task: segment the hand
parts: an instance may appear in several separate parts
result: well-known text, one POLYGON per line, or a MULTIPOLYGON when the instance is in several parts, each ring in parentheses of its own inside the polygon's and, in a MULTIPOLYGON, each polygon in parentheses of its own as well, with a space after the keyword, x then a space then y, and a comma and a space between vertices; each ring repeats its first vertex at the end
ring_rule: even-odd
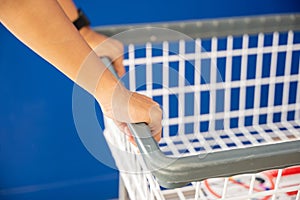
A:
MULTIPOLYGON (((105 83, 100 83, 102 89, 101 94, 97 99, 101 106, 104 115, 112 119, 122 132, 124 132, 128 137, 129 141, 135 144, 133 137, 126 123, 134 123, 143 122, 147 123, 155 140, 158 141, 161 139, 161 133, 162 125, 161 127, 162 112, 158 104, 151 99, 143 95, 129 91, 119 83, 113 83, 107 84, 107 82, 112 82, 107 80, 105 83), (113 86, 115 88, 107 86, 109 85, 113 86)), ((123 44, 116 40, 97 33, 88 27, 84 27, 79 31, 86 41, 99 57, 104 56, 109 57, 113 62, 114 68, 120 77, 125 74, 125 69, 123 65, 123 44)))
POLYGON ((104 115, 112 119, 122 132, 129 136, 129 140, 134 144, 135 144, 134 140, 126 123, 136 123, 143 122, 147 123, 150 128, 152 135, 157 142, 161 139, 161 131, 162 127, 161 123, 162 117, 162 112, 160 108, 158 103, 155 102, 150 98, 140 94, 132 92, 128 90, 118 82, 112 83, 105 78, 109 78, 109 73, 107 70, 106 73, 100 80, 100 87, 97 89, 96 98, 100 104, 104 115))
POLYGON ((117 40, 108 37, 104 35, 102 35, 94 31, 89 27, 83 27, 80 31, 80 33, 89 45, 95 52, 99 57, 108 57, 112 60, 114 68, 119 76, 120 77, 124 75, 125 73, 125 69, 123 65, 123 44, 117 40))
MULTIPOLYGON (((157 142, 159 142, 161 138, 161 131, 162 127, 161 123, 162 117, 162 112, 158 104, 150 98, 143 95, 126 90, 122 93, 116 93, 115 97, 116 99, 113 103, 113 105, 111 113, 113 114, 114 121, 121 131, 122 131, 127 135, 130 142, 136 145, 133 136, 128 127, 126 123, 133 123, 146 122, 149 127, 151 131, 152 135, 157 142), (118 96, 123 96, 123 95, 129 98, 125 101, 127 98, 117 98, 118 96), (129 106, 124 106, 126 102, 129 106)), ((120 89, 123 90, 125 89, 120 89)))
MULTIPOLYGON (((143 122, 147 123, 155 140, 158 141, 161 139, 161 128, 162 112, 158 104, 152 100, 152 99, 140 94, 131 92, 117 82, 111 83, 111 80, 104 78, 104 80, 100 80, 101 90, 98 98, 96 97, 101 106, 104 115, 114 120, 114 121, 118 128, 128 136, 129 141, 135 144, 133 137, 126 123, 134 123, 143 122)), ((120 77, 125 74, 125 69, 123 65, 123 45, 118 41, 95 32, 90 27, 84 27, 79 31, 89 45, 99 57, 104 56, 109 57, 113 62, 114 68, 120 77)), ((108 72, 105 72, 104 77, 109 77, 108 72)))

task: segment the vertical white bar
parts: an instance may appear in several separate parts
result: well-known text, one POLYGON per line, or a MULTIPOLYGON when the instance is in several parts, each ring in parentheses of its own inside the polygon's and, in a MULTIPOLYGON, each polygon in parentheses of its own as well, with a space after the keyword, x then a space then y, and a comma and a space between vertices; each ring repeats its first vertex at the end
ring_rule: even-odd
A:
MULTIPOLYGON (((164 43, 163 41, 163 68, 162 73, 163 73, 162 77, 163 81, 163 112, 165 116, 164 116, 167 120, 169 117, 169 95, 167 91, 168 91, 169 85, 169 62, 168 58, 169 50, 169 44, 166 40, 164 43)), ((164 130, 163 137, 169 137, 169 125, 165 125, 167 126, 164 126, 164 130)))
POLYGON ((201 185, 200 186, 201 182, 196 182, 195 186, 194 184, 193 184, 195 187, 195 195, 194 200, 198 200, 200 195, 200 193, 201 187, 200 189, 201 185))
POLYGON ((252 174, 251 177, 250 185, 248 193, 249 196, 251 196, 253 192, 255 181, 256 175, 254 174, 252 174))
MULTIPOLYGON (((200 93, 202 90, 201 88, 198 92, 198 89, 194 94, 194 133, 200 144, 203 145, 204 149, 208 152, 212 151, 212 149, 203 136, 203 134, 200 134, 200 128, 199 128, 201 117, 200 112, 201 114, 201 102, 200 93)), ((202 44, 201 39, 196 39, 195 44, 195 75, 194 73, 195 79, 195 87, 194 85, 195 91, 199 86, 199 88, 203 87, 199 84, 201 84, 201 61, 202 57, 201 56, 202 44)), ((199 190, 200 194, 203 195, 201 188, 196 188, 199 190)), ((199 187, 200 187, 200 183, 198 181, 197 184, 199 183, 199 187)), ((202 196, 199 198, 202 200, 202 196)))
POLYGON ((224 128, 225 130, 230 128, 230 114, 231 96, 231 87, 232 83, 231 79, 232 69, 232 56, 233 42, 233 38, 232 36, 228 36, 227 39, 226 63, 225 80, 225 89, 224 108, 224 128))
POLYGON ((132 174, 124 173, 122 177, 123 177, 123 180, 127 189, 128 189, 128 194, 131 200, 132 199, 141 199, 137 197, 139 197, 138 195, 142 195, 140 197, 142 198, 144 198, 143 195, 139 189, 139 184, 137 184, 137 181, 135 177, 135 174, 132 174))
POLYGON ((256 78, 255 76, 256 82, 255 86, 254 91, 255 89, 254 98, 253 119, 253 125, 255 125, 259 124, 259 115, 261 95, 261 80, 262 76, 263 50, 264 38, 264 34, 262 33, 261 32, 258 36, 257 58, 256 63, 256 78))
POLYGON ((212 38, 211 47, 211 53, 210 72, 210 95, 209 102, 210 100, 209 111, 209 119, 210 117, 209 124, 209 129, 210 131, 214 131, 215 129, 215 122, 216 106, 217 101, 216 96, 216 76, 217 68, 216 64, 217 50, 217 38, 215 37, 212 38))
POLYGON ((149 186, 152 188, 152 192, 155 197, 155 200, 165 200, 165 199, 160 189, 160 187, 158 183, 154 178, 152 174, 150 172, 146 172, 144 173, 146 177, 148 182, 149 182, 149 186))
POLYGON ((152 44, 150 43, 146 43, 146 73, 145 71, 146 75, 146 89, 147 93, 151 98, 152 96, 152 81, 153 83, 152 78, 152 64, 151 60, 152 56, 152 44))
POLYGON ((243 37, 242 49, 241 72, 241 83, 239 99, 239 114, 238 127, 243 127, 244 125, 245 113, 244 115, 246 100, 246 87, 247 73, 248 55, 248 50, 249 36, 246 34, 244 34, 243 37))
POLYGON ((229 177, 225 178, 224 183, 222 194, 222 199, 225 199, 226 198, 226 194, 228 185, 229 178, 227 178, 229 177))
MULTIPOLYGON (((300 59, 299 57, 298 72, 298 77, 297 92, 296 100, 295 113, 295 119, 298 121, 300 121, 300 59)), ((298 193, 299 195, 299 192, 298 193)))
MULTIPOLYGON (((217 76, 221 76, 220 75, 217 68, 217 53, 218 39, 215 37, 212 38, 211 55, 211 70, 210 83, 211 87, 210 92, 210 115, 209 113, 210 119, 210 124, 209 130, 214 132, 212 133, 215 133, 210 135, 215 138, 216 144, 220 145, 220 146, 223 150, 228 149, 228 147, 225 142, 221 138, 216 135, 215 129, 216 124, 215 122, 216 110, 217 104, 223 104, 223 108, 224 106, 224 99, 217 99, 217 86, 216 88, 217 80, 217 76)), ((224 125, 224 120, 223 122, 223 127, 224 125)))
POLYGON ((119 175, 119 191, 118 189, 119 196, 119 200, 128 200, 128 195, 127 190, 122 179, 121 175, 119 175))
MULTIPOLYGON (((195 44, 195 63, 194 70, 195 68, 194 75, 194 82, 195 84, 194 88, 200 86, 201 74, 201 41, 200 39, 196 39, 195 44)), ((198 119, 201 119, 200 112, 201 101, 200 98, 200 91, 195 91, 194 94, 194 118, 195 116, 194 123, 194 134, 197 134, 199 131, 200 133, 199 126, 200 120, 198 119)))
POLYGON ((135 73, 135 57, 134 46, 135 45, 131 44, 128 46, 129 56, 129 88, 131 91, 135 91, 136 90, 135 73))
MULTIPOLYGON (((145 198, 145 192, 141 186, 140 186, 142 182, 143 175, 142 173, 142 169, 140 165, 138 164, 140 163, 138 159, 142 159, 135 156, 130 162, 132 166, 133 166, 136 171, 137 169, 136 173, 135 173, 128 174, 132 176, 135 187, 134 186, 135 190, 136 196, 140 196, 141 198, 145 198)), ((139 199, 138 197, 137 199, 139 199)))
POLYGON ((151 200, 152 198, 153 200, 153 193, 152 189, 148 187, 148 181, 145 174, 146 173, 148 172, 145 172, 143 167, 137 159, 136 163, 137 161, 137 166, 138 164, 140 168, 142 173, 141 172, 142 180, 142 184, 143 190, 145 194, 145 196, 146 198, 151 200))
MULTIPOLYGON (((201 51, 202 47, 200 38, 196 40, 195 53, 196 51, 195 60, 195 69, 196 67, 195 76, 195 89, 198 86, 203 87, 200 85, 201 81, 201 63, 202 55, 201 51)), ((201 117, 200 115, 201 111, 201 103, 200 92, 202 91, 200 88, 200 91, 195 93, 195 105, 194 110, 195 120, 194 129, 195 133, 200 132, 199 125, 201 117), (198 108, 197 106, 198 104, 198 108)), ((205 134, 203 133, 199 134, 194 135, 196 136, 196 137, 199 141, 200 145, 203 145, 203 147, 205 150, 204 154, 205 153, 213 151, 211 147, 207 141, 205 139, 205 134)))
POLYGON ((185 95, 184 91, 185 83, 185 63, 186 59, 185 52, 185 42, 184 40, 180 40, 179 43, 179 82, 178 86, 179 91, 178 98, 178 135, 183 135, 184 133, 184 121, 185 103, 185 95))
POLYGON ((294 200, 300 200, 300 187, 297 193, 296 199, 294 200))
POLYGON ((274 194, 272 196, 272 200, 275 200, 276 198, 276 193, 279 188, 279 186, 282 174, 282 169, 279 169, 278 172, 276 179, 275 186, 273 192, 274 190, 274 194))
MULTIPOLYGON (((199 190, 198 188, 199 192, 200 195, 198 197, 200 196, 200 199, 198 200, 207 200, 208 199, 201 188, 202 186, 201 187, 201 182, 199 182, 199 190)), ((198 183, 198 182, 197 181, 197 183, 198 183)))
POLYGON ((272 82, 276 76, 277 61, 279 36, 279 34, 278 32, 274 32, 273 34, 272 49, 271 59, 270 74, 269 90, 268 99, 268 105, 267 110, 268 108, 267 117, 267 123, 273 123, 273 111, 275 96, 275 91, 276 81, 274 82, 272 82))
MULTIPOLYGON (((129 56, 129 87, 131 91, 136 91, 136 86, 135 67, 136 69, 135 62, 135 48, 133 44, 131 44, 128 46, 129 56)), ((135 185, 136 191, 135 189, 135 194, 130 194, 131 196, 135 195, 135 198, 145 198, 144 194, 145 196, 143 189, 142 191, 142 187, 138 187, 138 186, 141 182, 141 178, 138 174, 134 175, 132 173, 132 178, 135 185)), ((132 160, 128 162, 132 164, 132 165, 136 165, 134 166, 137 170, 138 169, 137 162, 136 158, 134 159, 130 159, 132 160)), ((128 152, 132 152, 131 146, 127 140, 126 145, 127 143, 127 149, 130 151, 128 152)))
MULTIPOLYGON (((291 66, 292 58, 292 54, 293 36, 294 36, 293 31, 289 31, 288 34, 287 48, 286 53, 285 68, 284 77, 283 90, 283 94, 282 105, 288 105, 289 96, 290 82, 291 66)), ((285 109, 282 110, 281 121, 287 121, 287 112, 289 112, 285 109)))

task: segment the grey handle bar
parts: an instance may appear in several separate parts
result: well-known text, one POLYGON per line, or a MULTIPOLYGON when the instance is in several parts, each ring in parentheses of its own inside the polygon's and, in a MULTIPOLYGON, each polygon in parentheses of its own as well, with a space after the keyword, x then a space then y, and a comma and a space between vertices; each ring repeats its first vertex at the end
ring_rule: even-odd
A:
MULTIPOLYGON (((265 170, 282 168, 300 164, 300 140, 296 141, 277 143, 270 145, 265 145, 253 147, 228 150, 198 155, 179 157, 169 157, 163 154, 157 143, 152 136, 149 127, 144 123, 139 123, 135 124, 128 124, 129 127, 134 136, 136 142, 146 164, 156 178, 161 187, 170 188, 182 187, 194 181, 200 181, 208 178, 225 177, 243 173, 256 173, 265 170)), ((118 77, 109 59, 104 57, 102 61, 112 72, 117 77, 118 77)))

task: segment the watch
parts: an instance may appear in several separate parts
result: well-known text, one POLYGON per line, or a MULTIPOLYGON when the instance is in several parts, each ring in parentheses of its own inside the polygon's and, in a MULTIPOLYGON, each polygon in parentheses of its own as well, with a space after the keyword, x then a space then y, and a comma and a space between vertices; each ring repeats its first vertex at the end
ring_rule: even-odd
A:
POLYGON ((80 30, 83 27, 88 26, 90 25, 90 21, 89 20, 82 10, 80 9, 78 9, 78 18, 74 21, 73 22, 74 26, 78 29, 76 30, 80 30))

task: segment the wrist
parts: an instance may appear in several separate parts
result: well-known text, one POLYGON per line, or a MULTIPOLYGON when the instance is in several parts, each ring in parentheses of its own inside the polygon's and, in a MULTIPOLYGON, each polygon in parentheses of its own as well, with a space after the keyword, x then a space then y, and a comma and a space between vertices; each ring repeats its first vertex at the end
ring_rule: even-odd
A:
POLYGON ((100 105, 103 112, 107 117, 114 118, 113 109, 117 104, 117 106, 126 107, 123 102, 128 102, 130 98, 131 94, 131 92, 124 87, 118 80, 116 80, 109 70, 106 70, 103 74, 98 83, 98 87, 96 89, 94 96, 100 105))
POLYGON ((89 36, 91 34, 92 30, 90 27, 91 26, 86 26, 82 27, 79 31, 79 32, 84 39, 86 40, 89 36))
POLYGON ((87 27, 90 26, 90 22, 88 18, 85 14, 81 9, 78 9, 78 11, 77 9, 78 15, 77 19, 71 21, 73 21, 73 24, 77 29, 78 30, 80 31, 83 27, 87 27))
POLYGON ((102 74, 98 81, 97 85, 95 89, 94 96, 100 104, 104 106, 105 105, 109 104, 112 101, 114 93, 116 92, 120 92, 124 89, 125 89, 123 85, 119 83, 119 82, 114 76, 107 68, 102 74))

